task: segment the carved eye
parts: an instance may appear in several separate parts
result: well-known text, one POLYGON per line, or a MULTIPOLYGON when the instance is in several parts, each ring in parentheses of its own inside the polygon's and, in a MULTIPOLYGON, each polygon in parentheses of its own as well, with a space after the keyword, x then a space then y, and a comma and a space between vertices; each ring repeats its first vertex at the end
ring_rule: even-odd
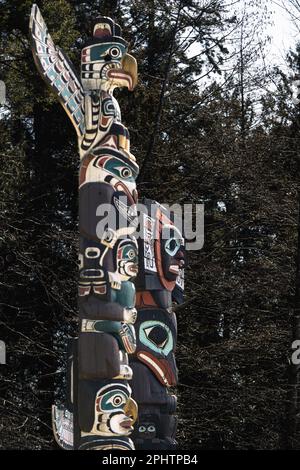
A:
POLYGON ((146 431, 146 427, 144 426, 140 426, 139 428, 139 432, 142 433, 146 431))
POLYGON ((125 167, 125 169, 124 167, 121 171, 121 176, 125 178, 131 177, 132 175, 132 171, 131 173, 130 169, 125 167))
POLYGON ((132 171, 127 167, 119 166, 115 168, 117 169, 119 173, 122 178, 128 178, 132 177, 132 171))
POLYGON ((180 247, 180 240, 173 238, 171 238, 166 242, 165 249, 168 254, 168 255, 173 256, 176 254, 180 247))
POLYGON ((155 432, 155 426, 151 425, 149 426, 148 427, 148 432, 155 432))
POLYGON ((109 55, 110 54, 112 58, 116 59, 116 58, 120 57, 121 53, 120 49, 116 47, 112 47, 109 51, 109 55))
POLYGON ((134 259, 135 257, 135 251, 131 249, 131 250, 128 251, 128 258, 130 259, 134 259))
POLYGON ((152 326, 144 329, 145 334, 149 341, 153 342, 158 348, 163 349, 166 344, 167 344, 168 340, 168 331, 160 325, 155 325, 157 326, 152 326))
POLYGON ((113 395, 108 401, 108 403, 112 404, 115 407, 119 407, 124 404, 125 404, 125 400, 123 396, 121 395, 113 395))
POLYGON ((99 257, 101 253, 99 248, 93 247, 88 247, 87 249, 86 247, 85 254, 86 258, 92 259, 97 258, 99 257))

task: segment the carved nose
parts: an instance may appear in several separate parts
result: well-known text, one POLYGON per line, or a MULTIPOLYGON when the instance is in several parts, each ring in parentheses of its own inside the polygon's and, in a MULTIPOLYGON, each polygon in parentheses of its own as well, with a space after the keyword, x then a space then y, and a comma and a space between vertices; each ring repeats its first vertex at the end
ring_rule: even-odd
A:
POLYGON ((175 256, 176 261, 178 261, 179 267, 182 268, 183 268, 185 264, 185 259, 184 254, 180 249, 175 256))

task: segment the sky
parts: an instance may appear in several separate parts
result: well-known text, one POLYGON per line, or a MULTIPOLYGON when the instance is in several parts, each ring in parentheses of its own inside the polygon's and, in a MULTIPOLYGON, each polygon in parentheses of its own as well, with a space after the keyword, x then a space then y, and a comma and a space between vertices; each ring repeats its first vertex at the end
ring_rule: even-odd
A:
POLYGON ((272 40, 269 46, 269 53, 267 56, 268 65, 276 64, 284 66, 285 62, 285 56, 289 49, 294 46, 296 42, 300 39, 299 35, 289 15, 279 4, 280 0, 277 2, 273 1, 270 8, 273 12, 272 19, 272 23, 269 27, 267 32, 271 36, 272 40))

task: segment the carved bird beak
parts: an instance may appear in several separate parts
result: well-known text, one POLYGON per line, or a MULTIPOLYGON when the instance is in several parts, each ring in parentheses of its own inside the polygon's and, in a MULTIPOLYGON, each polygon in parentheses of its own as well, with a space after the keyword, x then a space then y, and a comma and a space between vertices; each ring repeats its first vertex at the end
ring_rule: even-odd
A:
POLYGON ((127 88, 132 91, 135 87, 137 84, 138 79, 137 62, 135 58, 131 55, 126 53, 123 57, 121 62, 121 66, 125 73, 129 75, 131 77, 132 81, 131 86, 127 88))
POLYGON ((129 54, 126 53, 122 58, 121 64, 121 68, 112 68, 107 71, 107 76, 112 82, 116 87, 121 87, 125 86, 131 91, 134 89, 137 83, 137 63, 135 58, 129 54))
POLYGON ((138 407, 136 401, 129 397, 124 407, 124 414, 132 420, 132 425, 135 423, 138 417, 138 407))

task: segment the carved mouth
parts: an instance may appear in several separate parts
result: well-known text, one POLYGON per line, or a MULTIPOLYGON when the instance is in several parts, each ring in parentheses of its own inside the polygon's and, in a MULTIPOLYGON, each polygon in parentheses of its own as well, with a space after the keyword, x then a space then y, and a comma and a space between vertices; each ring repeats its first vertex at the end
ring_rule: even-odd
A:
POLYGON ((138 266, 135 264, 131 264, 133 265, 129 266, 129 271, 132 273, 137 274, 138 272, 138 266))
POLYGON ((103 279, 103 273, 101 270, 97 269, 83 269, 80 273, 80 278, 98 278, 103 279))
POLYGON ((126 82, 129 90, 132 91, 133 89, 133 81, 131 75, 122 69, 116 68, 110 68, 107 72, 107 77, 118 81, 126 82))
POLYGON ((137 354, 138 358, 150 368, 154 374, 163 385, 170 387, 176 385, 176 378, 167 360, 163 359, 159 360, 153 356, 149 353, 144 351, 139 351, 137 354))
POLYGON ((117 181, 114 187, 118 191, 124 191, 128 198, 129 203, 130 205, 134 205, 137 201, 137 193, 136 189, 133 190, 133 194, 131 194, 131 193, 127 187, 122 182, 118 181, 117 181))
POLYGON ((170 265, 169 269, 169 273, 170 272, 177 275, 179 274, 179 266, 177 265, 170 265))
POLYGON ((125 429, 127 431, 133 430, 132 423, 133 425, 133 420, 129 418, 124 419, 120 424, 120 427, 125 429))
POLYGON ((101 70, 101 77, 106 79, 110 78, 109 74, 110 70, 118 69, 116 68, 120 67, 120 65, 116 63, 108 63, 103 66, 101 70))
POLYGON ((119 263, 119 270, 121 274, 124 274, 128 276, 132 276, 137 274, 138 272, 138 267, 137 263, 130 262, 122 260, 120 260, 119 263))

